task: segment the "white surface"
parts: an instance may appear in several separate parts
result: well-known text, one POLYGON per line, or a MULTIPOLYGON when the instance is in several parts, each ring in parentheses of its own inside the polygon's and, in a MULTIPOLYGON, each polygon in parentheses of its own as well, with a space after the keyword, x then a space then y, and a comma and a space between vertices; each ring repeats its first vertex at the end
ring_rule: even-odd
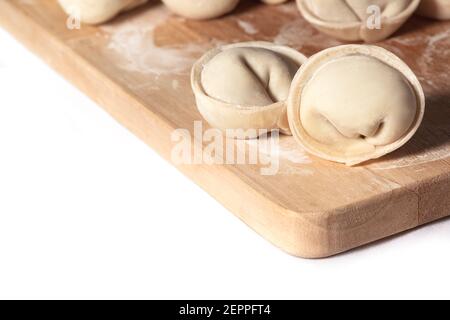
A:
POLYGON ((0 298, 280 298, 450 298, 450 220, 445 220, 399 236, 326 260, 302 260, 285 254, 261 238, 116 122, 92 102, 0 29, 0 298))

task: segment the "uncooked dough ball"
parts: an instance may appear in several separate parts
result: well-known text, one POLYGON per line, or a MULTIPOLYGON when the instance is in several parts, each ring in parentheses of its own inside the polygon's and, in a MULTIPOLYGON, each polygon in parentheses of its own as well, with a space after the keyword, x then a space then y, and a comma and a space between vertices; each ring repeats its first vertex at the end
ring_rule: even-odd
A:
POLYGON ((168 8, 177 14, 191 19, 209 19, 218 17, 223 15, 231 11, 236 7, 240 0, 162 0, 167 6, 168 8))
POLYGON ((298 6, 305 19, 314 25, 317 29, 338 39, 346 41, 359 41, 374 42, 382 40, 390 36, 401 27, 414 12, 420 3, 420 0, 335 0, 297 0, 298 6))
POLYGON ((417 13, 422 16, 434 19, 443 20, 450 20, 450 0, 422 0, 418 9, 417 13))
POLYGON ((424 95, 419 82, 410 69, 402 61, 386 50, 379 47, 350 45, 326 50, 312 57, 304 66, 293 84, 289 104, 289 118, 293 134, 307 150, 323 158, 352 165, 382 156, 400 147, 410 139, 422 121, 424 109, 424 95))
POLYGON ((97 24, 105 22, 111 19, 122 11, 130 10, 138 6, 147 2, 147 0, 58 0, 61 6, 67 14, 80 13, 81 22, 89 24, 97 24))
MULTIPOLYGON (((305 56, 293 49, 264 42, 250 42, 230 45, 210 51, 194 65, 192 73, 192 85, 199 111, 208 123, 214 127, 224 130, 229 129, 265 129, 269 130, 280 129, 283 133, 290 134, 286 111, 286 100, 289 93, 292 80, 299 68, 306 60, 305 56)), ((254 138, 258 136, 256 132, 239 138, 254 138)))

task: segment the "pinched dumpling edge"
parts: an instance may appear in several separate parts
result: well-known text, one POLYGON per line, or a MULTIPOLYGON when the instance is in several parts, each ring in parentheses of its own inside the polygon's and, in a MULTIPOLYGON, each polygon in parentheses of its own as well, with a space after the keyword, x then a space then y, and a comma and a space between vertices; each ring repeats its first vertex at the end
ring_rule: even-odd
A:
POLYGON ((369 43, 377 42, 385 39, 389 37, 399 29, 414 13, 422 0, 412 0, 411 3, 406 10, 395 16, 387 18, 382 18, 382 29, 370 29, 366 27, 366 24, 360 21, 354 22, 332 22, 323 20, 316 16, 310 9, 306 3, 306 0, 296 0, 298 8, 302 14, 302 16, 318 30, 339 40, 346 41, 363 41, 369 43))
POLYGON ((294 79, 292 83, 287 103, 287 109, 289 122, 292 134, 299 144, 308 152, 314 155, 327 160, 353 166, 370 160, 377 159, 398 149, 404 145, 414 136, 421 124, 425 113, 425 96, 421 84, 411 69, 402 60, 392 53, 385 49, 380 47, 367 45, 344 45, 324 50, 311 57, 301 68, 294 79), (412 124, 405 134, 399 139, 392 143, 382 146, 375 146, 374 151, 366 154, 351 156, 337 156, 325 151, 326 147, 320 148, 317 145, 324 145, 310 136, 304 128, 301 119, 301 112, 303 91, 316 72, 323 65, 335 59, 351 56, 353 55, 362 55, 377 59, 382 62, 400 72, 409 83, 415 95, 417 103, 417 109, 416 116, 412 124))
MULTIPOLYGON (((287 106, 286 101, 279 101, 266 106, 242 105, 231 104, 214 98, 208 95, 202 85, 202 73, 204 66, 218 54, 227 50, 235 48, 261 48, 273 51, 283 55, 294 61, 301 67, 307 60, 306 56, 294 49, 284 46, 277 45, 269 42, 256 41, 254 42, 245 42, 227 45, 211 50, 204 55, 194 64, 191 74, 191 84, 196 100, 197 107, 200 113, 207 122, 213 127, 220 129, 224 131, 228 129, 241 129, 245 130, 254 129, 263 129, 272 130, 279 129, 281 133, 291 135, 290 128, 287 118, 287 106)), ((245 136, 246 139, 256 138, 256 136, 245 136)))

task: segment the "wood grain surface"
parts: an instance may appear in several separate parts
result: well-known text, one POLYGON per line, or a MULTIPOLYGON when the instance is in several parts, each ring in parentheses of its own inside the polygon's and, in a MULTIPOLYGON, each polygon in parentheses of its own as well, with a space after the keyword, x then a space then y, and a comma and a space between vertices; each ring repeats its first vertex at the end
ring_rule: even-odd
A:
MULTIPOLYGON (((403 148, 381 159, 353 168, 315 158, 299 148, 292 137, 282 136, 276 152, 263 154, 267 158, 279 156, 279 173, 272 176, 261 175, 261 165, 177 165, 177 167, 257 232, 277 246, 293 255, 311 258, 326 257, 381 239, 450 215, 450 22, 440 22, 414 17, 390 39, 379 44, 403 58, 417 75, 423 86, 427 97, 427 109, 424 122, 416 136, 403 148)), ((201 120, 189 85, 189 73, 193 62, 207 50, 221 44, 241 41, 262 40, 292 46, 308 56, 321 50, 341 43, 318 32, 303 20, 293 2, 279 6, 267 6, 255 1, 244 1, 232 15, 208 22, 190 21, 173 15, 157 1, 121 16, 110 23, 100 26, 85 26, 72 30, 66 27, 67 17, 53 0, 0 0, 0 24, 50 65, 92 98, 115 118, 169 161, 174 144, 170 136, 175 129, 183 128, 193 132, 195 121, 201 120)), ((245 146, 262 152, 258 145, 264 141, 248 141, 245 146)), ((203 143, 194 139, 194 144, 203 143)))

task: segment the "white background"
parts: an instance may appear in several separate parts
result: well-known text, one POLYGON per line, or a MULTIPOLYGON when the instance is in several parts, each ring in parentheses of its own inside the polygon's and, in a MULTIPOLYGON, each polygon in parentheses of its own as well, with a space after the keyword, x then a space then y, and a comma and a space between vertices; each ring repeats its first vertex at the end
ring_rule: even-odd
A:
POLYGON ((248 299, 353 298, 450 298, 450 220, 445 220, 333 258, 322 260, 305 260, 289 256, 271 245, 252 231, 198 187, 177 171, 82 94, 0 29, 0 298, 244 298, 248 299))

